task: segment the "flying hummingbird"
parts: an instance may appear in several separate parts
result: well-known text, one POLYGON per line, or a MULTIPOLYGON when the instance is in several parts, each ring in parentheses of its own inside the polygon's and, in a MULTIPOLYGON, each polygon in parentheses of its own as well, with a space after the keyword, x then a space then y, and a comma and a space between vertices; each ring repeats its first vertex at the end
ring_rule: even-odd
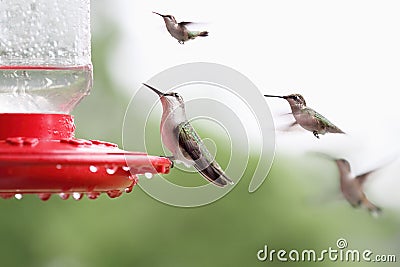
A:
POLYGON ((381 208, 376 206, 368 200, 363 190, 363 185, 368 175, 375 171, 373 170, 357 176, 351 175, 351 169, 350 165, 348 161, 344 159, 337 159, 335 161, 338 167, 340 176, 340 187, 343 195, 348 202, 354 207, 358 207, 362 206, 368 209, 371 214, 377 215, 381 212, 381 208))
POLYGON ((290 105, 293 115, 296 121, 292 125, 298 124, 305 129, 312 132, 315 137, 319 138, 319 134, 332 133, 340 133, 344 134, 345 133, 332 123, 326 118, 314 110, 306 106, 306 102, 302 95, 298 94, 292 94, 287 96, 265 95, 263 96, 268 97, 273 97, 282 98, 288 101, 290 105))
POLYGON ((208 31, 191 31, 186 28, 186 25, 193 24, 193 22, 177 22, 174 16, 170 15, 163 15, 159 13, 155 12, 153 12, 153 13, 163 17, 166 27, 171 36, 178 40, 179 43, 182 44, 187 41, 191 39, 194 39, 199 36, 203 37, 208 36, 208 31))
POLYGON ((179 160, 187 166, 194 166, 199 173, 205 178, 216 185, 222 187, 234 183, 224 172, 217 162, 212 157, 210 153, 195 130, 186 118, 185 107, 183 99, 179 94, 174 92, 164 93, 149 85, 143 84, 159 96, 163 108, 163 112, 160 125, 160 130, 163 143, 174 156, 170 157, 174 160, 179 160))

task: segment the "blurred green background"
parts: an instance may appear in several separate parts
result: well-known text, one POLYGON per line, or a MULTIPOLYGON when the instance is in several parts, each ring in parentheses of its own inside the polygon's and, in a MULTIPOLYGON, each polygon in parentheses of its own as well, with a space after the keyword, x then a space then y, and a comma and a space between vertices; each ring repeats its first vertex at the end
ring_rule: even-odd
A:
MULTIPOLYGON (((21 200, 0 200, 0 256, 1 266, 63 267, 68 266, 219 266, 276 266, 286 264, 276 260, 263 262, 257 260, 256 253, 266 245, 272 250, 313 249, 317 252, 330 247, 336 249, 336 239, 345 238, 349 244, 349 249, 370 249, 376 254, 395 254, 400 261, 400 217, 397 211, 386 209, 380 218, 373 218, 367 211, 353 209, 345 200, 335 197, 339 195, 336 167, 331 163, 308 158, 300 158, 278 153, 267 179, 257 192, 250 194, 247 190, 255 163, 251 162, 248 170, 238 184, 227 196, 207 206, 195 208, 179 208, 166 205, 153 199, 136 186, 132 192, 113 200, 104 195, 95 200, 83 199, 79 201, 70 200, 64 201, 55 196, 45 203, 35 196, 26 196, 21 200)), ((101 33, 93 34, 92 43, 95 84, 91 94, 73 111, 77 128, 76 137, 105 140, 122 145, 121 134, 122 122, 128 100, 108 71, 107 56, 118 40, 118 28, 104 20, 101 33)), ((316 263, 320 266, 345 266, 350 263, 325 261, 316 263)), ((174 168, 169 175, 177 179, 184 179, 185 174, 174 168)), ((219 146, 218 157, 224 158, 225 150, 219 146)), ((310 266, 310 262, 297 262, 294 266, 310 266)), ((398 263, 384 263, 385 266, 398 266, 398 263)), ((154 132, 158 133, 158 120, 154 125, 154 132)), ((351 263, 354 266, 366 266, 362 263, 351 263)), ((368 266, 376 266, 378 263, 368 263, 368 266)))

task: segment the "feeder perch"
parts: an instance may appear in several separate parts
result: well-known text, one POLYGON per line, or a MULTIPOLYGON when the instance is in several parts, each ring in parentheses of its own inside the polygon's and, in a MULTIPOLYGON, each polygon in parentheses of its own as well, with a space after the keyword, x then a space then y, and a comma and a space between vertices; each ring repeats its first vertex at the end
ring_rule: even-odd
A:
POLYGON ((25 194, 36 194, 43 200, 48 200, 52 194, 57 194, 63 199, 67 199, 71 196, 78 200, 86 194, 89 199, 96 199, 102 192, 113 198, 118 197, 124 192, 130 192, 138 180, 138 175, 145 174, 168 173, 171 166, 170 160, 163 157, 150 156, 145 153, 124 151, 115 144, 103 141, 78 139, 74 137, 75 128, 73 116, 68 114, 82 98, 88 94, 92 86, 92 71, 90 53, 89 0, 38 0, 32 1, 19 0, 8 3, 0 2, 0 8, 4 11, 0 17, 0 26, 3 30, 0 36, 0 177, 0 197, 4 199, 15 197, 19 199, 25 194), (37 35, 35 40, 31 35, 37 35))

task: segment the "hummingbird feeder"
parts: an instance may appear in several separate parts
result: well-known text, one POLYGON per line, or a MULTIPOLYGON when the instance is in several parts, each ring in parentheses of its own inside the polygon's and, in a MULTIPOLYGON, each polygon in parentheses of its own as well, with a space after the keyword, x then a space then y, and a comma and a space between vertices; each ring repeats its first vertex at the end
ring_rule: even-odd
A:
POLYGON ((120 196, 124 192, 130 192, 138 180, 138 175, 143 174, 168 173, 171 166, 170 160, 163 157, 150 156, 145 153, 124 151, 115 144, 103 141, 78 139, 74 135, 75 128, 73 116, 69 114, 82 98, 87 95, 92 87, 92 70, 90 48, 90 0, 17 0, 0 2, 0 26, 2 30, 0 34, 0 197, 4 199, 13 197, 20 198, 25 194, 36 194, 43 200, 49 199, 52 194, 57 194, 63 199, 67 199, 71 196, 79 201, 85 193, 89 199, 95 199, 102 193, 106 193, 112 198, 120 196))

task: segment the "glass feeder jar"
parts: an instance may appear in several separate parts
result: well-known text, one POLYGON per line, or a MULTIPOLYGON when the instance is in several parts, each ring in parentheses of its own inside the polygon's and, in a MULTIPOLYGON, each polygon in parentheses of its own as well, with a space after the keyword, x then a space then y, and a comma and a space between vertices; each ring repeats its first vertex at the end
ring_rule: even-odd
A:
POLYGON ((1 28, 0 35, 0 113, 70 113, 83 97, 89 94, 92 87, 92 75, 90 33, 90 0, 6 0, 0 2, 0 24, 1 28))

